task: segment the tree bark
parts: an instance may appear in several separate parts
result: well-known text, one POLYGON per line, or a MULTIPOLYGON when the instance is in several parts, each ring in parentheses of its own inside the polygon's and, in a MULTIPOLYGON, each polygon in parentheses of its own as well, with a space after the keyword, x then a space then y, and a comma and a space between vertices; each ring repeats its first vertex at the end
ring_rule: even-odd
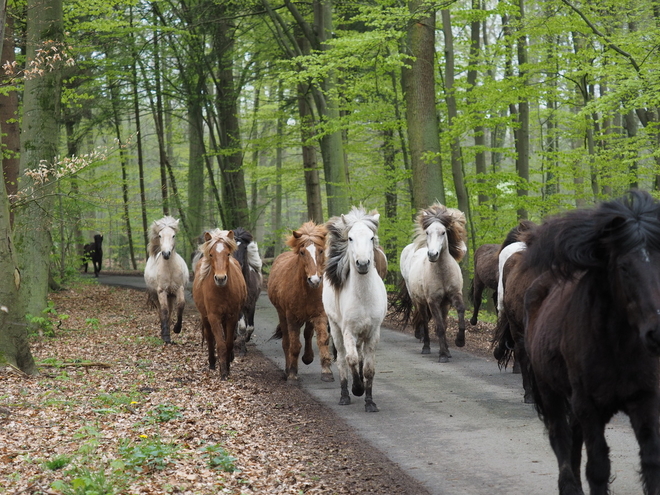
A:
POLYGON ((445 197, 440 150, 439 128, 435 100, 435 12, 421 12, 422 0, 409 0, 408 7, 414 18, 408 30, 406 53, 408 57, 405 63, 411 67, 402 69, 402 84, 406 106, 406 119, 408 127, 408 141, 411 155, 412 181, 412 202, 414 209, 422 209, 437 200, 444 204, 445 197))
MULTIPOLYGON (((0 131, 2 135, 2 165, 6 190, 8 195, 15 195, 18 190, 18 179, 20 164, 20 130, 18 116, 18 92, 14 90, 6 93, 0 93, 0 131)), ((15 60, 15 49, 12 17, 9 16, 6 23, 4 41, 2 45, 1 64, 12 64, 15 60)), ((10 209, 10 219, 13 226, 13 213, 10 209)))

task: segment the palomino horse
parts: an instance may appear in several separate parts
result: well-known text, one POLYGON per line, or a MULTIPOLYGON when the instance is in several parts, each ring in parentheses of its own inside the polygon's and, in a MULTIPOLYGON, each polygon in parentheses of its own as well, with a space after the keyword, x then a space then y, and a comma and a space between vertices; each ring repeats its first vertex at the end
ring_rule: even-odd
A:
POLYGON ((324 252, 327 233, 326 227, 310 221, 304 224, 287 239, 286 243, 292 250, 280 254, 273 262, 268 281, 268 297, 278 312, 279 322, 274 337, 282 337, 282 345, 285 356, 285 375, 288 380, 298 380, 298 358, 301 350, 300 329, 304 323, 305 350, 301 361, 306 364, 313 362, 314 354, 312 346, 312 336, 315 332, 320 353, 323 381, 334 381, 331 366, 331 355, 329 351, 329 339, 326 314, 323 308, 322 295, 323 290, 322 279, 325 266, 325 256, 324 252))
POLYGON ((375 350, 380 337, 380 326, 387 311, 387 293, 383 282, 377 270, 375 259, 378 243, 377 231, 379 224, 379 215, 375 210, 367 214, 363 208, 353 207, 350 213, 330 219, 326 224, 329 232, 327 264, 323 284, 323 302, 330 324, 332 336, 337 352, 337 362, 340 376, 341 390, 340 405, 348 405, 351 401, 348 390, 348 374, 352 374, 352 392, 356 397, 365 394, 365 412, 377 412, 378 408, 373 400, 372 389, 375 367, 375 350))
POLYGON ((398 297, 398 303, 407 323, 412 312, 416 338, 423 338, 422 354, 430 354, 430 342, 428 324, 433 317, 439 341, 439 362, 447 362, 451 356, 447 343, 446 335, 447 317, 450 306, 454 306, 457 312, 459 330, 454 343, 459 347, 465 346, 465 323, 464 318, 465 308, 462 296, 463 280, 459 264, 466 251, 466 243, 465 216, 461 211, 436 203, 428 208, 420 211, 416 219, 416 235, 414 241, 403 249, 400 259, 400 266, 403 279, 398 297))
POLYGON ((498 254, 500 250, 500 244, 483 244, 475 251, 474 258, 474 275, 469 293, 469 296, 474 306, 473 315, 470 320, 471 325, 476 325, 478 320, 478 315, 482 301, 483 290, 487 288, 493 290, 493 303, 497 305, 498 264, 498 254))
POLYGON ((87 273, 89 260, 93 263, 94 274, 97 278, 101 270, 103 254, 102 247, 103 235, 97 233, 94 237, 94 242, 92 243, 85 244, 83 248, 83 262, 84 272, 87 273))
POLYGON ((149 255, 144 272, 144 276, 150 304, 158 309, 161 328, 161 337, 165 343, 171 343, 170 334, 170 320, 176 306, 177 319, 173 329, 173 333, 180 333, 182 325, 182 317, 185 305, 185 290, 189 277, 189 270, 184 260, 175 250, 175 236, 178 230, 179 220, 170 216, 166 216, 153 222, 149 232, 149 255))
POLYGON ((245 355, 247 349, 245 344, 249 341, 254 330, 254 318, 256 303, 261 292, 262 280, 261 267, 262 269, 262 261, 259 255, 258 246, 250 232, 240 227, 233 230, 237 248, 233 255, 239 261, 246 284, 247 288, 247 297, 238 326, 236 336, 236 344, 240 355, 245 355))
POLYGON ((202 255, 196 264, 193 286, 193 298, 201 317, 203 338, 207 341, 209 368, 216 369, 216 349, 219 362, 221 380, 225 380, 229 377, 230 364, 233 359, 234 335, 238 320, 247 298, 247 291, 240 264, 232 255, 237 248, 233 231, 215 229, 204 234, 205 242, 198 248, 202 255))
POLYGON ((627 414, 639 445, 641 480, 645 494, 660 494, 660 230, 660 204, 647 193, 633 191, 619 200, 605 202, 590 210, 575 210, 563 216, 548 220, 538 228, 522 260, 526 269, 541 274, 530 287, 525 295, 526 330, 525 341, 532 370, 533 388, 536 407, 545 424, 559 467, 558 485, 561 494, 583 494, 580 465, 583 441, 586 447, 587 461, 586 475, 591 494, 606 494, 611 476, 609 453, 605 435, 606 425, 619 410, 627 414))

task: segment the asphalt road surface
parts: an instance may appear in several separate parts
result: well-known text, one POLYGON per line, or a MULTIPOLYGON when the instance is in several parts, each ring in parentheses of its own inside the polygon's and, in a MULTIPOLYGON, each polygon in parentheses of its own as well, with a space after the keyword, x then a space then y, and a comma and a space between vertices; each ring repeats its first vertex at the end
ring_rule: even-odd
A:
MULTIPOLYGON (((352 405, 338 406, 340 392, 338 371, 334 365, 335 383, 322 383, 318 352, 312 365, 299 364, 300 386, 347 421, 359 435, 422 483, 434 494, 557 494, 557 465, 541 423, 532 406, 522 403, 521 376, 499 371, 495 362, 476 357, 451 347, 453 358, 448 364, 437 363, 437 347, 432 347, 431 355, 421 355, 421 344, 409 335, 383 328, 377 354, 373 396, 380 412, 365 413, 363 397, 352 397, 352 405)), ((620 495, 640 493, 638 449, 626 415, 617 415, 608 426, 606 434, 612 463, 611 493, 620 495)), ((253 339, 257 348, 282 369, 285 363, 280 341, 269 340, 277 324, 277 314, 263 292, 257 306, 253 339)), ((99 283, 144 288, 142 277, 119 277, 100 274, 99 283)), ((588 488, 583 474, 583 487, 588 488)), ((586 458, 583 452, 583 471, 586 458)))

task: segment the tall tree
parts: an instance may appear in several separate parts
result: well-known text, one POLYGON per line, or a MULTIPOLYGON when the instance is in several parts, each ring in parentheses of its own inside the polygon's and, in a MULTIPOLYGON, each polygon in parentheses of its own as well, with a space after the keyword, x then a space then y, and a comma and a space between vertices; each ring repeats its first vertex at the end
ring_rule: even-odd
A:
POLYGON ((62 51, 63 28, 61 0, 28 0, 27 7, 26 56, 28 76, 25 81, 23 102, 23 114, 21 136, 21 170, 26 181, 20 186, 30 192, 31 198, 16 213, 15 239, 22 273, 21 294, 27 312, 36 315, 46 308, 50 274, 50 258, 53 246, 51 235, 51 216, 54 184, 51 180, 59 148, 59 121, 61 78, 57 62, 49 68, 48 61, 52 61, 57 53, 62 51))
POLYGON ((436 15, 435 11, 426 7, 424 0, 409 0, 408 5, 412 18, 408 27, 407 44, 404 50, 407 56, 406 63, 410 68, 402 68, 402 83, 406 105, 406 117, 412 174, 412 204, 415 209, 425 208, 435 200, 445 203, 445 195, 440 152, 439 126, 435 101, 435 37, 436 15))

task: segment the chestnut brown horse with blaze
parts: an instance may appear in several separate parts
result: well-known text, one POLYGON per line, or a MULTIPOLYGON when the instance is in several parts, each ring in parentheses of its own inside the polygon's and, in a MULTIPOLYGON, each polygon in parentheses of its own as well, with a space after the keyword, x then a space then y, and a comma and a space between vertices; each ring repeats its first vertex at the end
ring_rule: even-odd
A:
POLYGON ((285 373, 287 380, 296 380, 298 376, 298 358, 302 347, 300 339, 300 328, 304 325, 305 350, 302 359, 303 363, 310 364, 313 360, 312 336, 315 331, 320 354, 323 381, 334 381, 331 366, 331 355, 329 351, 329 337, 327 325, 327 319, 322 300, 323 287, 322 282, 325 265, 325 248, 327 232, 326 227, 310 221, 304 224, 287 239, 286 244, 292 249, 279 255, 273 263, 268 280, 268 297, 278 312, 279 324, 273 337, 282 337, 282 346, 285 356, 285 373))
POLYGON ((220 365, 221 380, 226 380, 229 374, 230 364, 234 357, 234 335, 237 324, 247 297, 247 290, 240 264, 231 254, 237 249, 233 231, 214 230, 204 234, 205 242, 198 248, 202 256, 196 264, 193 286, 193 298, 201 316, 203 337, 208 343, 209 369, 216 369, 216 349, 220 365))

